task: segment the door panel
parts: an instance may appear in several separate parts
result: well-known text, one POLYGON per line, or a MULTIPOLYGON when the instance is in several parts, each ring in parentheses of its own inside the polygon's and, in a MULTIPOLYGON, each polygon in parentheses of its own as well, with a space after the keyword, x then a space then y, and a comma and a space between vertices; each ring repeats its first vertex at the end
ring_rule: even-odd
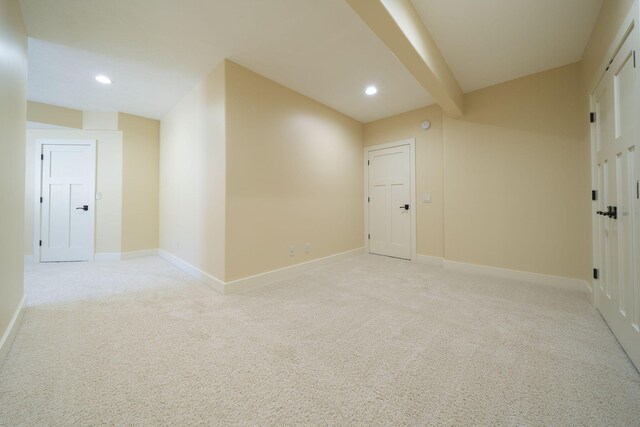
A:
POLYGON ((628 167, 630 171, 630 191, 629 214, 632 224, 632 232, 630 245, 632 252, 631 259, 631 263, 633 267, 632 275, 633 279, 633 293, 634 309, 633 326, 636 331, 640 333, 640 156, 638 156, 636 146, 629 148, 629 156, 628 167))
POLYGON ((638 268, 640 261, 640 217, 638 213, 640 198, 640 184, 638 180, 639 160, 636 149, 638 134, 639 94, 638 75, 635 56, 638 43, 638 29, 633 29, 611 63, 593 95, 596 108, 595 154, 598 191, 597 216, 598 234, 595 238, 601 276, 594 285, 594 297, 596 306, 635 365, 640 368, 640 312, 640 272, 638 268))
POLYGON ((65 224, 69 223, 70 210, 69 209, 69 190, 67 185, 57 184, 49 184, 49 207, 48 212, 51 219, 53 220, 48 223, 48 235, 44 235, 44 241, 48 239, 46 248, 66 248, 69 244, 69 236, 65 224))
MULTIPOLYGON (((608 295, 608 277, 609 267, 608 256, 609 252, 605 249, 609 246, 608 239, 608 224, 602 216, 597 216, 598 226, 599 259, 600 271, 600 279, 597 284, 601 292, 595 295, 608 295)), ((597 204, 598 212, 606 211, 607 189, 607 162, 605 161, 597 165, 598 177, 598 185, 597 194, 599 195, 597 204)))
POLYGON ((619 235, 620 272, 618 309, 623 317, 628 318, 629 323, 635 318, 634 311, 634 287, 626 285, 634 282, 633 271, 633 247, 632 243, 633 231, 633 224, 630 206, 630 181, 631 177, 629 165, 630 158, 628 151, 618 156, 619 162, 618 166, 619 184, 618 201, 619 219, 618 223, 619 235))
POLYGON ((404 183, 391 184, 392 201, 391 204, 391 211, 401 218, 391 221, 392 230, 391 237, 391 245, 399 251, 404 251, 405 249, 408 251, 404 257, 410 259, 410 237, 411 232, 410 227, 410 211, 400 207, 410 202, 410 195, 408 189, 408 185, 404 183))
POLYGON ((391 221, 390 216, 390 209, 391 203, 388 186, 374 183, 370 198, 376 202, 370 204, 370 230, 372 251, 375 253, 384 249, 384 245, 391 239, 391 231, 388 225, 391 221))
POLYGON ((596 92, 596 114, 597 120, 596 124, 597 128, 597 134, 596 149, 598 156, 602 156, 605 149, 607 149, 611 141, 611 126, 612 98, 610 89, 611 81, 608 79, 604 79, 596 92))
POLYGON ((410 157, 410 145, 402 145, 398 147, 369 151, 369 249, 371 253, 407 259, 411 259, 411 217, 413 208, 411 204, 410 157), (409 210, 405 209, 405 205, 409 205, 409 210))
POLYGON ((634 107, 635 102, 634 95, 635 77, 633 51, 627 50, 620 66, 614 76, 615 97, 616 105, 615 113, 616 123, 616 138, 630 134, 635 126, 634 107))
POLYGON ((53 261, 85 261, 91 259, 93 252, 93 221, 95 166, 95 146, 75 144, 71 145, 57 144, 42 144, 42 166, 41 189, 42 198, 41 221, 41 243, 40 260, 44 262, 53 261), (87 210, 83 208, 86 204, 87 210))

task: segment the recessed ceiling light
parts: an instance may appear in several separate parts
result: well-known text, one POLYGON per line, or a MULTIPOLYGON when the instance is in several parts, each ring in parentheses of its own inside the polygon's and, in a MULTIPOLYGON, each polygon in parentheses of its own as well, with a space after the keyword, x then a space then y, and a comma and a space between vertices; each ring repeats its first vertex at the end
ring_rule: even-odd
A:
POLYGON ((112 84, 112 80, 108 77, 104 75, 97 75, 94 79, 100 83, 107 85, 112 84))
POLYGON ((375 95, 378 91, 378 89, 374 86, 369 86, 365 89, 365 93, 370 96, 371 96, 375 95))

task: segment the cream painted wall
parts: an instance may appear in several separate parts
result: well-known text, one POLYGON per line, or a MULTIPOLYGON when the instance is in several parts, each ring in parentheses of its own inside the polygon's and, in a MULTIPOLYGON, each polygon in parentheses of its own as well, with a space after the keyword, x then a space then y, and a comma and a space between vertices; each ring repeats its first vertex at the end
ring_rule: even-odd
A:
POLYGON ((118 119, 119 128, 123 133, 123 167, 122 214, 122 252, 128 252, 158 248, 158 241, 159 225, 158 221, 159 165, 159 138, 160 126, 159 121, 120 113, 118 119))
POLYGON ((103 199, 97 202, 96 241, 96 253, 131 252, 158 248, 159 125, 159 121, 121 113, 97 112, 86 112, 29 101, 27 108, 27 119, 31 122, 74 128, 79 130, 29 129, 27 139, 25 220, 25 255, 33 255, 34 222, 34 143, 36 138, 98 139, 98 164, 97 191, 103 192, 103 199), (122 176, 117 177, 119 170, 122 176))
POLYGON ((227 136, 226 281, 237 279, 362 247, 363 243, 363 173, 362 124, 232 62, 226 61, 227 136), (296 254, 292 258, 288 254, 289 245, 296 245, 296 254), (313 250, 308 254, 304 253, 304 245, 309 241, 313 250))
POLYGON ((25 218, 24 247, 25 255, 33 255, 35 182, 34 170, 36 157, 35 143, 37 139, 57 139, 78 140, 83 139, 97 140, 97 168, 96 191, 102 193, 102 200, 96 200, 96 232, 95 249, 96 253, 117 253, 121 252, 122 208, 122 174, 123 153, 122 132, 116 131, 80 130, 28 129, 26 137, 26 162, 25 187, 25 218))
POLYGON ((106 112, 84 111, 83 114, 83 124, 82 128, 86 130, 117 130, 119 129, 118 125, 119 113, 115 112, 106 112))
POLYGON ((416 190, 418 204, 416 208, 417 216, 417 254, 439 257, 444 257, 444 156, 443 133, 443 111, 437 104, 427 107, 369 123, 364 126, 364 146, 377 145, 410 138, 416 138, 416 190), (422 203, 422 197, 426 192, 432 196, 432 201, 429 205, 422 203), (431 123, 431 128, 425 131, 421 127, 421 123, 428 119, 431 123))
POLYGON ((588 88, 594 80, 599 67, 605 59, 604 57, 609 47, 617 33, 620 26, 629 12, 633 4, 634 0, 604 0, 601 10, 582 57, 582 76, 585 88, 588 88))
POLYGON ((585 98, 581 90, 579 63, 519 79, 467 94, 465 116, 459 120, 445 118, 445 257, 450 260, 581 279, 590 279, 590 184, 589 147, 585 142, 585 117, 581 106, 585 98))
POLYGON ((24 203, 24 163, 25 151, 23 142, 25 138, 26 118, 27 48, 27 35, 22 18, 18 0, 0 0, 0 193, 2 197, 0 212, 0 341, 6 334, 12 318, 18 310, 23 297, 23 259, 22 250, 24 219, 23 207, 24 203))
POLYGON ((220 280, 224 280, 225 274, 225 83, 224 63, 219 66, 202 82, 193 89, 160 121, 160 177, 159 198, 160 248, 220 280))
POLYGON ((416 138, 416 163, 418 208, 417 241, 419 254, 443 257, 448 260, 587 280, 591 271, 589 145, 585 141, 587 130, 582 107, 586 99, 580 85, 580 64, 568 66, 519 79, 467 94, 465 101, 465 116, 458 120, 443 115, 439 106, 432 106, 366 124, 364 128, 364 145, 369 146, 412 137, 416 138), (431 193, 433 202, 427 205, 420 202, 422 193, 431 193), (432 121, 432 129, 425 131, 419 127, 423 120, 432 121))
POLYGON ((27 121, 32 122, 41 123, 58 126, 81 129, 83 124, 83 115, 82 111, 30 101, 27 102, 27 121))

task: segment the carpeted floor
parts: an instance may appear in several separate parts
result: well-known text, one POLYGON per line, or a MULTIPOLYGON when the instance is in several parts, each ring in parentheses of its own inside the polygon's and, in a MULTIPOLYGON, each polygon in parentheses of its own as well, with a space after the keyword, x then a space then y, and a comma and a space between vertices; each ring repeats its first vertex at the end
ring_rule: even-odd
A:
POLYGON ((66 425, 301 425, 640 425, 640 376, 584 295, 530 284, 459 274, 405 261, 365 255, 344 261, 259 289, 232 296, 221 296, 156 257, 111 263, 28 265, 26 273, 27 309, 13 347, 0 372, 0 426, 66 425))

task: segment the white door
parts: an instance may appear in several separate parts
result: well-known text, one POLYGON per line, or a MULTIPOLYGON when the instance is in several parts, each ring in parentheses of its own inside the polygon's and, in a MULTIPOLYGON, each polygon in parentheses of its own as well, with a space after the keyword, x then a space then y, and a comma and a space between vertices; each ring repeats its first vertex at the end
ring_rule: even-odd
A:
POLYGON ((595 281, 594 292, 595 304, 634 364, 640 369, 640 181, 640 157, 638 153, 638 122, 640 91, 635 51, 638 44, 638 30, 634 29, 615 56, 593 96, 596 116, 595 149, 597 197, 596 208, 596 256, 600 277, 595 281))
POLYGON ((410 145, 399 145, 401 146, 370 151, 368 160, 369 234, 369 252, 371 253, 406 259, 411 259, 411 222, 414 206, 411 206, 410 151, 410 145))
POLYGON ((44 262, 53 261, 87 261, 93 256, 93 225, 94 203, 95 161, 95 144, 79 144, 68 145, 60 144, 42 144, 41 218, 40 249, 40 260, 44 262))

